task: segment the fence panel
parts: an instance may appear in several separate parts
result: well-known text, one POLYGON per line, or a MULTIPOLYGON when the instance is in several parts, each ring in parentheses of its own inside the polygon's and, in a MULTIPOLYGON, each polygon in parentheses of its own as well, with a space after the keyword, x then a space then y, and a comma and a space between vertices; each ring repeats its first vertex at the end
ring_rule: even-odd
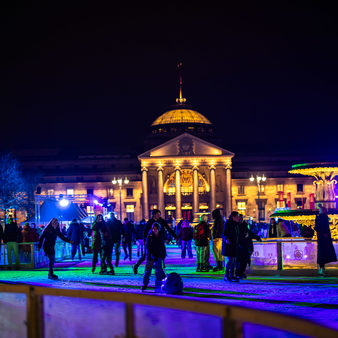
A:
POLYGON ((22 338, 27 337, 27 329, 26 325, 27 317, 27 298, 26 294, 18 293, 12 293, 0 292, 0 336, 8 338, 22 338))

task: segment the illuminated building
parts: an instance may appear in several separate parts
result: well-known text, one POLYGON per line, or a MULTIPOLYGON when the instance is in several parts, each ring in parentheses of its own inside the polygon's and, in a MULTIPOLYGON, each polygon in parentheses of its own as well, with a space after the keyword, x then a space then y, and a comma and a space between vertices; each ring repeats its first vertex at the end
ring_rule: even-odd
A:
MULTIPOLYGON (((279 209, 314 209, 315 188, 310 177, 296 177, 288 173, 291 165, 298 162, 299 154, 290 152, 276 153, 241 151, 235 153, 220 146, 220 141, 217 137, 212 122, 199 112, 186 104, 186 100, 182 95, 182 85, 180 82, 180 94, 175 106, 170 107, 151 124, 149 133, 145 141, 145 152, 126 155, 114 154, 110 151, 105 152, 101 149, 90 152, 67 153, 60 149, 33 150, 35 151, 20 150, 15 153, 27 171, 39 170, 42 174, 39 186, 43 195, 74 195, 93 194, 105 200, 109 210, 128 218, 138 221, 143 218, 149 218, 150 211, 154 208, 160 209, 165 217, 171 215, 177 219, 185 218, 197 220, 197 216, 203 212, 210 212, 217 207, 223 209, 223 214, 227 217, 232 210, 237 210, 256 221, 260 219, 269 222, 269 216, 279 209), (120 206, 119 189, 115 189, 111 182, 114 177, 128 177, 129 183, 122 188, 120 206), (268 178, 260 187, 259 198, 256 184, 249 181, 250 175, 263 173, 268 178)), ((309 153, 307 161, 318 161, 317 154, 309 153)), ((88 210, 88 205, 80 205, 88 210)))

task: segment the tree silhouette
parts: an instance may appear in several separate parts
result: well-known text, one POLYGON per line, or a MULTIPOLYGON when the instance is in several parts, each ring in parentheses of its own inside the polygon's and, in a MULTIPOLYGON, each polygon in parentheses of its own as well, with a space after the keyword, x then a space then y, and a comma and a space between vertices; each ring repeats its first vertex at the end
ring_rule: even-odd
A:
POLYGON ((12 209, 19 209, 23 205, 25 198, 26 200, 25 183, 22 174, 20 163, 10 154, 5 154, 0 157, 0 209, 4 211, 5 215, 5 221, 7 221, 7 210, 12 209))

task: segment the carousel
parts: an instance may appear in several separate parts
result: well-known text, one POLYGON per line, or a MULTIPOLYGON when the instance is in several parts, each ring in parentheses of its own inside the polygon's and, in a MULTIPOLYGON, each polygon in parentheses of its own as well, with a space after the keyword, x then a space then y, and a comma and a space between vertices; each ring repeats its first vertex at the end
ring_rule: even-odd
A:
POLYGON ((330 222, 331 235, 333 239, 338 240, 338 210, 336 204, 335 186, 337 182, 335 178, 338 174, 338 162, 327 162, 325 163, 315 163, 299 164, 293 165, 289 173, 310 176, 314 177, 314 184, 316 188, 315 195, 315 209, 285 210, 276 211, 269 217, 276 217, 297 223, 304 226, 309 226, 313 228, 315 224, 315 219, 318 214, 318 205, 321 204, 327 209, 330 222))
MULTIPOLYGON (((335 186, 336 182, 335 178, 338 174, 338 163, 330 163, 319 163, 301 164, 293 165, 289 173, 294 174, 306 175, 314 177, 314 184, 316 188, 315 197, 315 204, 313 209, 281 210, 275 212, 269 217, 280 218, 287 221, 292 221, 302 226, 314 228, 316 216, 319 214, 318 205, 321 204, 327 208, 330 222, 331 235, 333 240, 333 245, 338 254, 338 211, 336 205, 335 186)), ((298 269, 316 271, 317 267, 317 247, 316 232, 312 231, 314 237, 311 236, 282 238, 264 239, 262 243, 258 242, 254 243, 254 251, 252 259, 252 268, 255 270, 273 270, 281 273, 284 270, 298 269)), ((330 269, 331 273, 336 273, 338 269, 337 261, 325 265, 330 269)))

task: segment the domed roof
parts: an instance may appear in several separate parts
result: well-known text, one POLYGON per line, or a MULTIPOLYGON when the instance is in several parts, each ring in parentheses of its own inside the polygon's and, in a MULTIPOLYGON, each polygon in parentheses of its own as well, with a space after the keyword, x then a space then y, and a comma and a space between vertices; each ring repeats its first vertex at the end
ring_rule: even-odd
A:
POLYGON ((189 123, 206 124, 211 125, 211 122, 204 116, 198 112, 194 110, 186 108, 182 105, 182 107, 178 107, 175 109, 170 110, 166 112, 157 118, 152 124, 152 126, 162 125, 166 124, 189 123))

